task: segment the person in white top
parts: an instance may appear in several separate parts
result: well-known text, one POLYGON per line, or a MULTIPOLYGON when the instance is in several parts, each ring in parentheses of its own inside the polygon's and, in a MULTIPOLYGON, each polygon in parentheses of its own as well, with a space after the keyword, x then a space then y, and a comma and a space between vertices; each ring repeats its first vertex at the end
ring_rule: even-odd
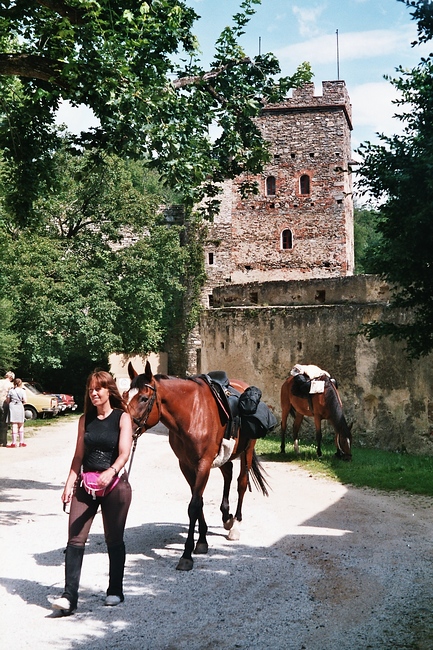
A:
POLYGON ((0 380, 0 446, 7 447, 8 420, 9 406, 7 402, 7 396, 10 389, 13 388, 13 381, 15 378, 14 372, 9 371, 5 373, 4 378, 0 380))
POLYGON ((15 378, 13 387, 8 391, 9 413, 8 419, 12 426, 12 443, 9 447, 13 448, 17 446, 17 436, 19 436, 19 447, 26 447, 24 440, 24 421, 25 419, 24 404, 26 400, 26 394, 24 389, 22 386, 22 380, 18 378, 15 378))

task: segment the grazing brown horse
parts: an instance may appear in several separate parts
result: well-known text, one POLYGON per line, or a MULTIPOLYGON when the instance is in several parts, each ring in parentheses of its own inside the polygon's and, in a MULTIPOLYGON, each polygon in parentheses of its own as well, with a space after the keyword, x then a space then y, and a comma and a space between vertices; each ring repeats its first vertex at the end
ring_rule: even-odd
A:
POLYGON ((324 393, 311 394, 307 397, 300 397, 293 394, 293 382, 295 378, 291 376, 284 381, 281 388, 281 407, 282 411, 281 432, 281 452, 285 453, 285 438, 288 414, 291 413, 294 418, 293 427, 293 437, 295 453, 299 453, 299 439, 298 434, 304 416, 314 417, 316 435, 317 453, 318 457, 322 456, 321 445, 322 436, 321 425, 322 420, 328 420, 333 426, 335 433, 336 456, 344 460, 352 460, 351 447, 352 436, 351 432, 352 424, 348 425, 343 412, 342 402, 335 384, 327 375, 318 378, 324 381, 324 393))
MULTIPOLYGON (((203 495, 214 460, 218 455, 225 431, 225 419, 208 384, 199 376, 186 379, 152 373, 149 361, 143 374, 138 375, 130 363, 128 369, 131 380, 131 387, 128 392, 128 408, 134 423, 136 436, 160 422, 168 428, 170 444, 179 461, 180 469, 191 487, 192 497, 188 507, 189 527, 183 554, 176 568, 185 571, 193 569, 192 553, 203 554, 208 552, 207 527, 203 512, 203 495), (197 521, 199 534, 197 543, 194 549, 194 534, 197 521)), ((229 460, 220 467, 224 479, 222 503, 220 507, 224 528, 229 531, 228 539, 239 540, 239 524, 242 520, 242 503, 249 481, 250 472, 257 487, 261 489, 263 494, 267 495, 267 485, 254 449, 256 441, 247 437, 239 431, 235 446, 229 460), (240 457, 240 472, 238 480, 238 503, 234 518, 229 512, 229 493, 233 472, 232 459, 240 457)), ((245 382, 232 380, 229 385, 241 392, 248 386, 245 382)))

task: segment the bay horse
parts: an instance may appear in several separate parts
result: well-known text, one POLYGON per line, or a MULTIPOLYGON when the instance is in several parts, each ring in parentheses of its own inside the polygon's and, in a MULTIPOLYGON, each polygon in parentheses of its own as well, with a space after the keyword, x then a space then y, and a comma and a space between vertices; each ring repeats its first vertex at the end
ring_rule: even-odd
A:
MULTIPOLYGON (((203 495, 214 460, 218 454, 224 435, 226 422, 208 383, 199 376, 184 379, 160 374, 153 375, 148 360, 143 374, 137 374, 130 362, 127 369, 132 383, 127 396, 129 413, 135 426, 135 437, 162 421, 169 431, 169 443, 178 459, 180 468, 190 487, 192 495, 188 508, 189 524, 188 533, 183 553, 176 568, 186 572, 193 568, 192 553, 203 554, 208 552, 207 532, 208 528, 203 513, 203 495), (198 540, 194 549, 194 532, 198 520, 198 540)), ((220 467, 223 477, 223 494, 220 508, 224 529, 229 530, 228 539, 237 541, 240 537, 239 525, 242 520, 242 507, 244 495, 249 484, 250 472, 256 486, 267 497, 267 483, 254 448, 256 441, 247 437, 239 430, 234 449, 228 461, 220 467), (238 479, 238 501, 235 515, 230 514, 229 495, 233 472, 233 462, 234 458, 240 458, 240 473, 238 479)), ((239 380, 231 380, 230 385, 242 393, 249 385, 239 380)))
POLYGON ((282 411, 281 432, 281 453, 285 453, 285 439, 287 420, 289 411, 294 418, 292 432, 295 452, 299 454, 299 430, 304 416, 313 417, 316 435, 317 455, 322 456, 321 445, 322 436, 321 425, 322 419, 330 422, 334 429, 335 434, 336 456, 344 460, 351 460, 352 456, 351 448, 352 438, 351 430, 353 425, 348 425, 343 412, 342 402, 335 383, 326 374, 318 379, 324 380, 324 392, 311 394, 306 397, 300 397, 293 394, 293 382, 296 377, 290 376, 283 382, 281 389, 281 407, 282 411))

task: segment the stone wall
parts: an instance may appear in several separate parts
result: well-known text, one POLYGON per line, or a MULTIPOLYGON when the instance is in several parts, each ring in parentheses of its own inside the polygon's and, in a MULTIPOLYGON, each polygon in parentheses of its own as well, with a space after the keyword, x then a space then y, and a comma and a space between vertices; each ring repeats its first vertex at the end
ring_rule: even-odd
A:
MULTIPOLYGON (((407 360, 402 346, 387 339, 368 341, 356 332, 361 324, 388 316, 387 287, 375 276, 356 276, 350 278, 310 281, 306 283, 287 282, 265 287, 269 304, 226 306, 204 311, 200 325, 201 345, 199 373, 223 368, 230 375, 262 388, 264 399, 280 418, 280 388, 295 363, 315 364, 330 372, 337 380, 348 422, 353 421, 354 444, 398 451, 405 450, 412 453, 433 453, 433 397, 430 392, 433 381, 432 356, 416 362, 407 360), (327 304, 318 304, 314 297, 318 291, 325 291, 328 298, 327 304), (332 291, 336 299, 331 302, 332 291)), ((231 287, 226 291, 229 296, 248 294, 249 287, 231 287)), ((305 419, 300 434, 312 438, 311 419, 305 419)), ((223 288, 219 288, 219 300, 224 305, 223 288)), ((329 425, 323 428, 331 435, 329 425)))
POLYGON ((148 355, 126 355, 114 353, 109 356, 110 371, 112 374, 121 393, 130 388, 130 380, 128 372, 128 365, 130 361, 138 374, 144 373, 146 362, 149 361, 153 374, 157 373, 166 374, 168 367, 168 355, 163 352, 160 353, 151 353, 148 355))

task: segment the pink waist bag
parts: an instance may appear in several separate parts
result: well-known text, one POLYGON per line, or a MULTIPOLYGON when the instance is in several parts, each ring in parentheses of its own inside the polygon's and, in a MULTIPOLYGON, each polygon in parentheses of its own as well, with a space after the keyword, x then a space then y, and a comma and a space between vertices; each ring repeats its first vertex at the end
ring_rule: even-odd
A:
POLYGON ((119 475, 114 476, 112 481, 104 488, 98 487, 98 482, 101 472, 83 472, 81 475, 81 484, 84 488, 88 494, 92 495, 93 499, 105 496, 111 492, 118 483, 120 479, 119 475))

